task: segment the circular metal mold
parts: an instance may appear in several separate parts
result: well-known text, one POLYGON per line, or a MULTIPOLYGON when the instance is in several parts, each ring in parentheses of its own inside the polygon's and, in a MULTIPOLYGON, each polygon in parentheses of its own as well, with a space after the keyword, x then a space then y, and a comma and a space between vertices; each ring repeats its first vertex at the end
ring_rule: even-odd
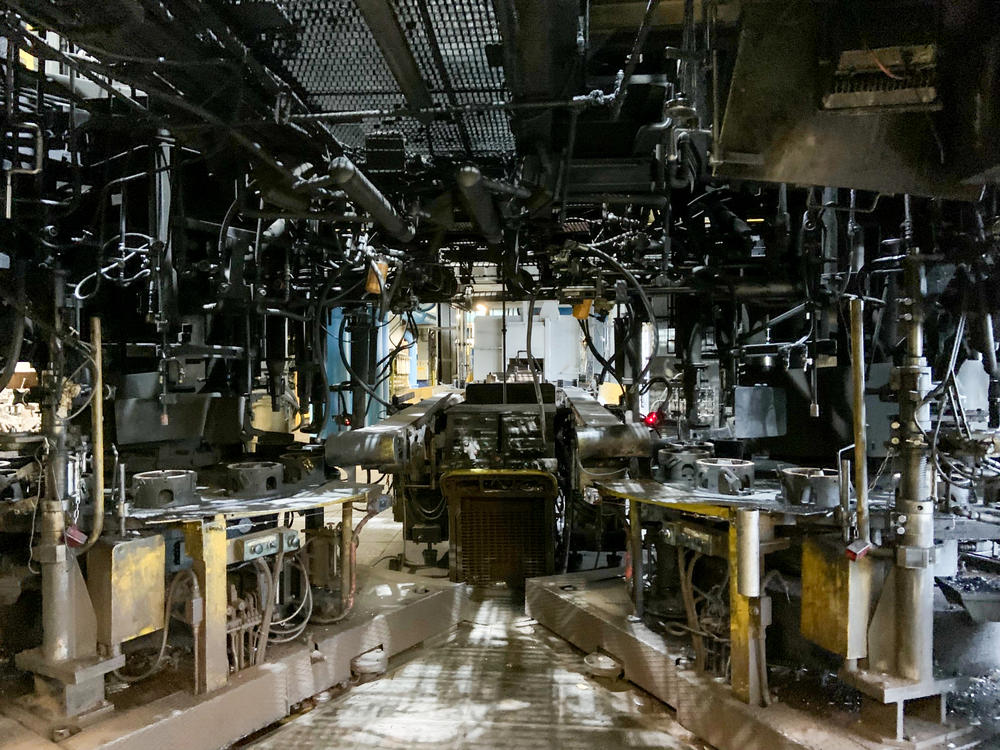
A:
POLYGON ((696 461, 697 473, 696 486, 701 489, 721 494, 735 495, 753 490, 755 474, 753 462, 739 459, 721 458, 703 458, 696 461))
POLYGON ((178 505, 191 504, 197 500, 196 486, 198 481, 196 472, 188 470, 155 470, 135 474, 132 479, 132 493, 134 506, 140 508, 163 508, 178 505))
POLYGON ((710 452, 702 448, 679 446, 666 448, 658 451, 657 459, 664 475, 664 481, 694 483, 697 473, 697 460, 711 458, 710 452))
POLYGON ((284 468, 284 482, 290 484, 297 484, 308 481, 322 481, 325 475, 324 458, 322 450, 300 449, 281 454, 278 459, 284 468))
POLYGON ((227 465, 230 495, 244 497, 252 497, 261 496, 276 492, 283 486, 284 467, 281 463, 269 461, 249 461, 235 463, 227 465))
POLYGON ((792 467, 780 470, 780 479, 784 497, 787 502, 798 505, 813 505, 819 507, 837 507, 840 503, 840 490, 839 473, 832 469, 805 467, 792 467))

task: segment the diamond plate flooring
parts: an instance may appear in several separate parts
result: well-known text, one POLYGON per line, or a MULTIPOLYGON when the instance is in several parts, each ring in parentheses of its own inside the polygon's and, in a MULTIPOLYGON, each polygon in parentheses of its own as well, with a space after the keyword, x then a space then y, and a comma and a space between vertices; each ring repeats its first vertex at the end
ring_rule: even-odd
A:
POLYGON ((472 591, 466 604, 466 618, 450 635, 410 653, 405 661, 378 680, 353 687, 344 694, 294 718, 248 746, 260 750, 430 747, 439 748, 557 748, 564 749, 647 748, 697 750, 708 748, 673 720, 669 707, 624 681, 609 682, 588 677, 583 670, 583 654, 524 615, 523 602, 504 590, 487 594, 472 591))

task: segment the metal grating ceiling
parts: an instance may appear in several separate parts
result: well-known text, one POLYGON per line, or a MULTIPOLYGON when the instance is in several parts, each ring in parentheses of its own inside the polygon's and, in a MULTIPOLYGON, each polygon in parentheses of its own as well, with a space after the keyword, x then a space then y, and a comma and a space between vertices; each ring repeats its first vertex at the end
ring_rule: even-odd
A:
MULTIPOLYGON (((275 50, 289 74, 306 92, 308 104, 316 110, 390 109, 405 106, 405 99, 383 58, 377 42, 353 0, 285 0, 285 10, 297 29, 297 43, 275 50)), ((501 42, 490 0, 386 0, 394 12, 435 105, 481 103, 508 99, 502 68, 489 66, 486 49, 501 42)), ((427 125, 411 118, 332 125, 331 130, 347 149, 362 149, 366 133, 381 127, 403 132, 411 154, 464 155, 466 136, 474 156, 512 153, 515 146, 506 112, 466 113, 451 120, 437 120, 427 125)))

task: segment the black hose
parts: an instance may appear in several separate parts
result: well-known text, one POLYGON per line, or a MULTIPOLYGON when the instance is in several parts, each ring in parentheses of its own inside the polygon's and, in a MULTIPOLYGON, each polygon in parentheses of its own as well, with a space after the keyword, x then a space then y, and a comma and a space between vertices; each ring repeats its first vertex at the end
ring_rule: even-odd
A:
POLYGON ((589 322, 580 320, 579 324, 584 335, 585 342, 588 348, 591 353, 602 367, 603 369, 598 379, 598 385, 603 384, 605 373, 610 373, 618 382, 621 387, 622 383, 615 370, 609 362, 596 348, 589 331, 589 322))
POLYGON ((639 386, 648 373, 654 359, 658 356, 659 348, 659 334, 656 328, 656 317, 651 303, 643 288, 634 275, 612 256, 600 249, 592 245, 586 245, 580 244, 581 250, 592 253, 603 260, 613 265, 636 289, 645 309, 649 321, 653 327, 652 350, 650 355, 642 369, 635 378, 631 387, 635 388, 639 386))
POLYGON ((346 355, 343 342, 347 321, 347 316, 344 316, 341 321, 340 329, 338 339, 338 346, 342 362, 350 375, 373 399, 391 411, 393 407, 390 403, 381 398, 369 384, 359 377, 351 365, 346 355))
POLYGON ((19 360, 23 342, 25 321, 24 309, 26 298, 24 265, 18 262, 16 273, 16 304, 13 308, 14 322, 10 332, 11 339, 2 371, 0 371, 0 391, 6 388, 14 374, 19 360))
POLYGON ((533 291, 528 302, 528 317, 526 333, 526 354, 533 384, 534 391, 540 414, 539 431, 543 445, 546 440, 546 411, 541 391, 537 367, 532 352, 532 339, 534 312, 535 293, 533 291))

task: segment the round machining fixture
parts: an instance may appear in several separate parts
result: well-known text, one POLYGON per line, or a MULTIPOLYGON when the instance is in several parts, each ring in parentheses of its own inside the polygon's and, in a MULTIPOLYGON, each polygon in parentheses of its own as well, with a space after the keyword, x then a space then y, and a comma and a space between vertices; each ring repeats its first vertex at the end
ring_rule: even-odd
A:
POLYGON ((189 470, 154 470, 135 474, 132 479, 132 493, 134 506, 138 508, 161 508, 191 504, 197 501, 197 472, 189 470))
POLYGON ((254 497, 267 495, 282 488, 285 468, 281 463, 268 461, 250 461, 234 463, 227 465, 230 495, 241 497, 254 497))
POLYGON ((723 458, 704 458, 697 460, 696 465, 697 469, 696 486, 701 489, 721 494, 734 495, 752 491, 754 487, 755 470, 753 462, 739 459, 723 458))
POLYGON ((690 485, 694 483, 697 473, 697 460, 711 458, 711 453, 705 449, 680 445, 676 447, 670 447, 659 450, 657 455, 658 463, 663 473, 664 481, 677 482, 683 482, 690 485))
POLYGON ((786 502, 797 505, 813 505, 817 507, 837 507, 840 503, 840 484, 838 471, 831 469, 804 467, 792 467, 781 470, 780 477, 783 494, 786 502))
POLYGON ((322 446, 310 446, 284 453, 279 456, 279 460, 284 468, 284 482, 288 484, 297 484, 309 481, 313 482, 322 481, 325 475, 324 468, 324 459, 322 446))

